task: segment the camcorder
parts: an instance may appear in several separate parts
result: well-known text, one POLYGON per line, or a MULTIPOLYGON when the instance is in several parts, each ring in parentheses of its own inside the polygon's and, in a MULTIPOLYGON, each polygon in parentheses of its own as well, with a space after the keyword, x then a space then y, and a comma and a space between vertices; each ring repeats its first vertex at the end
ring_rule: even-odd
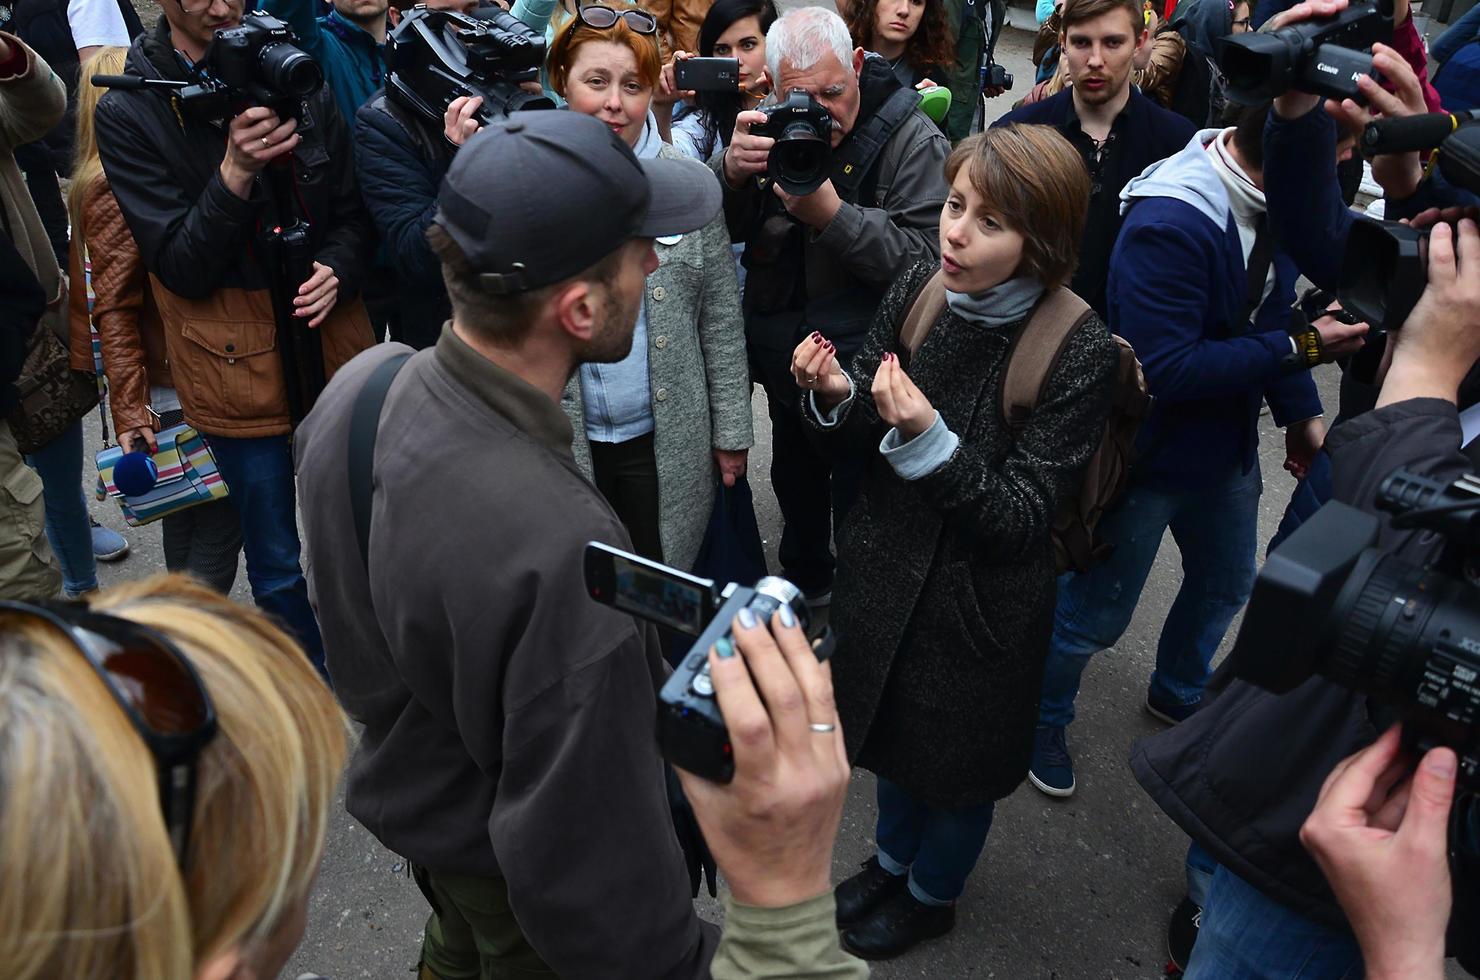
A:
POLYGON ((1415 760, 1434 746, 1449 746, 1458 756, 1456 795, 1449 827, 1449 858, 1454 899, 1446 950, 1473 974, 1480 966, 1480 936, 1473 928, 1480 906, 1480 652, 1480 474, 1470 473, 1449 484, 1401 469, 1389 475, 1380 488, 1376 507, 1392 515, 1391 527, 1431 530, 1445 541, 1439 558, 1425 567, 1376 547, 1379 518, 1339 502, 1328 502, 1270 554, 1257 579, 1229 664, 1234 675, 1276 693, 1286 693, 1316 673, 1389 709, 1402 721, 1404 747, 1415 760))
POLYGON ((458 97, 481 97, 484 101, 473 116, 483 125, 518 111, 556 108, 550 98, 521 90, 520 83, 537 80, 545 55, 545 39, 499 7, 480 8, 476 17, 451 10, 433 10, 419 4, 404 16, 387 41, 388 74, 386 96, 441 129, 448 106, 458 97))
MULTIPOLYGON (((1337 294, 1344 308, 1352 311, 1371 326, 1372 336, 1402 327, 1427 286, 1427 241, 1429 229, 1416 229, 1400 223, 1362 216, 1357 218, 1349 234, 1337 294)), ((1363 130, 1362 147, 1368 155, 1434 150, 1433 166, 1447 183, 1480 194, 1480 111, 1464 113, 1432 113, 1374 121, 1363 130)))
POLYGON ((213 124, 224 125, 246 108, 260 106, 270 108, 281 118, 302 119, 303 103, 323 87, 322 69, 312 57, 296 46, 297 37, 287 23, 262 11, 245 14, 238 26, 217 31, 200 60, 193 66, 191 81, 147 78, 135 75, 93 75, 92 82, 96 86, 121 89, 154 88, 172 89, 182 111, 213 124))
POLYGON ((760 107, 759 111, 766 115, 766 122, 751 126, 750 132, 755 135, 770 137, 776 141, 769 152, 767 176, 789 194, 799 196, 812 193, 829 178, 832 156, 831 142, 832 120, 830 113, 808 93, 795 88, 778 104, 760 107))
POLYGON ((1371 44, 1378 42, 1391 43, 1393 29, 1391 0, 1355 3, 1333 16, 1312 19, 1267 32, 1252 32, 1219 38, 1215 46, 1218 65, 1227 80, 1229 98, 1240 104, 1260 104, 1293 89, 1334 99, 1352 98, 1359 103, 1365 101, 1356 85, 1359 76, 1372 74, 1371 44))
MULTIPOLYGON (((729 734, 713 691, 708 655, 718 640, 731 637, 733 619, 743 609, 750 609, 762 623, 768 624, 776 610, 788 605, 805 631, 809 626, 808 610, 800 589, 785 579, 768 576, 749 587, 731 583, 717 591, 717 583, 597 542, 589 542, 584 553, 584 576, 589 595, 595 600, 696 639, 659 692, 657 731, 659 747, 667 761, 680 768, 720 784, 732 781, 735 767, 729 734)), ((829 630, 813 641, 813 650, 821 661, 831 655, 834 640, 829 630)))
POLYGON ((1446 542, 1439 558, 1429 566, 1418 565, 1376 547, 1380 518, 1339 502, 1328 502, 1270 554, 1257 579, 1229 664, 1235 675, 1273 692, 1285 694, 1316 673, 1391 708, 1403 722, 1406 746, 1416 754, 1441 745, 1454 749, 1459 758, 1458 788, 1471 794, 1480 788, 1480 587, 1476 583, 1480 545, 1480 475, 1469 474, 1449 484, 1400 469, 1383 481, 1376 506, 1392 516, 1391 527, 1430 530, 1446 542))

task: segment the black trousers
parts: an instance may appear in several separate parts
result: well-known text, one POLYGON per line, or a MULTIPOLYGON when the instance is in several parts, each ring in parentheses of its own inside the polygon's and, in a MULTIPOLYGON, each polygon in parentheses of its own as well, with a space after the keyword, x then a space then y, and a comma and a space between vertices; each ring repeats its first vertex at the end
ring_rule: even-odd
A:
POLYGON ((770 479, 784 521, 778 552, 782 575, 810 596, 830 590, 836 564, 832 549, 833 525, 840 524, 855 496, 863 469, 863 460, 834 460, 822 452, 817 435, 801 418, 801 393, 790 372, 792 350, 781 351, 752 343, 749 352, 752 379, 760 382, 766 392, 773 439, 770 479))
POLYGON ((38 141, 14 148, 14 157, 26 180, 27 186, 54 251, 59 266, 65 275, 68 269, 69 232, 67 209, 62 197, 58 177, 50 150, 44 143, 38 141))
POLYGON ((590 445, 596 486, 606 499, 629 532, 636 553, 653 561, 663 562, 660 530, 658 477, 654 448, 654 433, 649 433, 621 443, 607 443, 592 441, 590 445))

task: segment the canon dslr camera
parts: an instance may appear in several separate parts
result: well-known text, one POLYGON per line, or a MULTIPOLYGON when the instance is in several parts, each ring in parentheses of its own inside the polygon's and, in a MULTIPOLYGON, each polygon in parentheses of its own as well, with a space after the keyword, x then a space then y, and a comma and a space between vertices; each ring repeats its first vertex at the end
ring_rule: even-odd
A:
POLYGON ((829 112, 807 92, 799 89, 790 91, 779 104, 762 107, 758 110, 768 117, 765 123, 753 125, 750 129, 751 134, 769 137, 775 140, 768 157, 768 177, 793 196, 809 195, 828 179, 831 162, 832 119, 829 112))
MULTIPOLYGON (((659 692, 657 731, 660 750, 671 764, 714 782, 727 783, 733 779, 735 766, 730 738, 711 684, 708 654, 718 640, 731 636, 733 619, 747 607, 766 625, 782 604, 790 607, 804 631, 809 627, 808 609, 799 588, 784 579, 767 576, 750 588, 732 583, 717 592, 716 583, 593 541, 584 550, 584 577, 591 598, 696 639, 659 692)), ((831 653, 832 635, 826 632, 813 644, 819 660, 831 653)))
POLYGON ((386 87, 387 97, 441 128, 447 108, 457 97, 480 97, 484 100, 474 116, 483 125, 514 112, 555 107, 551 99, 524 91, 519 83, 537 81, 545 55, 545 39, 505 11, 496 7, 480 8, 476 17, 450 10, 431 10, 419 4, 405 15, 387 42, 387 59, 390 71, 386 87))

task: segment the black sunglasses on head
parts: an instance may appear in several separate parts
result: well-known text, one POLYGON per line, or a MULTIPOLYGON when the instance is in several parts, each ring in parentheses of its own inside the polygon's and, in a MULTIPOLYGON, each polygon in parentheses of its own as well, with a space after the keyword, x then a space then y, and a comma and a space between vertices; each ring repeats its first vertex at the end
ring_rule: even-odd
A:
POLYGON ((65 634, 103 682, 153 756, 159 778, 161 806, 180 869, 186 871, 190 827, 195 799, 198 755, 216 734, 217 722, 212 701, 192 664, 178 647, 154 630, 115 616, 94 612, 81 603, 49 603, 42 605, 0 600, 0 614, 11 613, 40 620, 65 634))
POLYGON ((577 17, 582 24, 597 29, 610 29, 620 20, 624 21, 630 29, 640 34, 648 35, 657 33, 657 20, 652 14, 640 9, 626 9, 621 11, 602 5, 578 6, 577 17))

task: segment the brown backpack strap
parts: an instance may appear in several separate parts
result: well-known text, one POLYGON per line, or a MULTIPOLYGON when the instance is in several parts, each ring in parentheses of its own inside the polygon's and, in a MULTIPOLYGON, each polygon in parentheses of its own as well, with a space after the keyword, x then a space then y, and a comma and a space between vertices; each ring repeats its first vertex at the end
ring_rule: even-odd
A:
POLYGON ((904 318, 898 334, 898 350, 903 368, 908 369, 912 355, 917 352, 946 306, 946 290, 941 272, 937 269, 916 291, 906 308, 904 318))
POLYGON ((1002 406, 1005 420, 1010 428, 1018 428, 1026 423, 1040 399, 1050 377, 1070 339, 1093 314, 1093 310, 1079 297, 1065 286, 1045 294, 1013 342, 1004 376, 1002 406))

